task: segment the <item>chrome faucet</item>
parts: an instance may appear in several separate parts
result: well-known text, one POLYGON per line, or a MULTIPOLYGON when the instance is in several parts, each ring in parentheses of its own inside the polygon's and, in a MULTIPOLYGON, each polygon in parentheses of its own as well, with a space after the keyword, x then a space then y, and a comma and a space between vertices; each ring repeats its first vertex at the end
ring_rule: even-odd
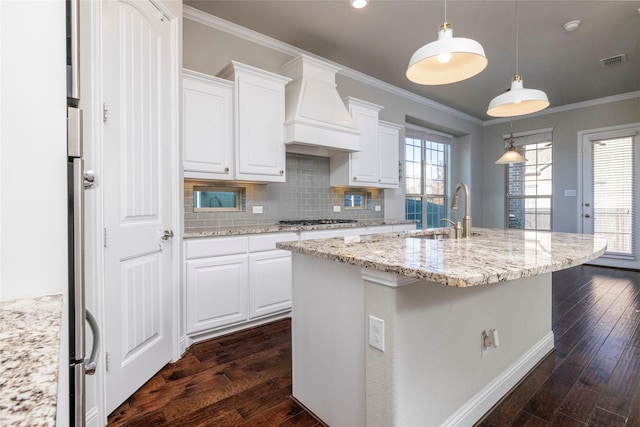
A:
POLYGON ((469 213, 470 208, 469 191, 468 186, 463 183, 459 183, 456 187, 453 196, 451 205, 451 209, 458 209, 459 190, 462 188, 465 194, 465 212, 462 223, 462 237, 466 238, 471 236, 472 223, 472 219, 469 213))

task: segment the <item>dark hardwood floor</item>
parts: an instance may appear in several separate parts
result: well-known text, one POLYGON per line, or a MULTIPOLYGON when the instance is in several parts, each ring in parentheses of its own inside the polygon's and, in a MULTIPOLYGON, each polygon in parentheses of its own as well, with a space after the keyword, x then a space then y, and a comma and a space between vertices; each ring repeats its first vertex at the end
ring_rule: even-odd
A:
MULTIPOLYGON (((553 274, 553 327, 556 348, 515 388, 478 423, 477 427, 500 426, 605 426, 609 427, 626 426, 640 427, 640 273, 588 266, 579 266, 553 274)), ((109 416, 109 426, 322 426, 319 422, 291 399, 291 351, 290 320, 283 320, 266 325, 193 345, 181 360, 167 366, 109 416)))

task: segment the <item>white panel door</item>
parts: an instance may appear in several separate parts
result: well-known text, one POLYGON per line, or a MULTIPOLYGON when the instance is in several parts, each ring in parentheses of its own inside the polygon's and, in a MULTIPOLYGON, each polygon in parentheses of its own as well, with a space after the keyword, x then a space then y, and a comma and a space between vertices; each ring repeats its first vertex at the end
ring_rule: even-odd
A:
POLYGON ((163 231, 171 227, 171 198, 170 147, 170 96, 171 92, 170 23, 149 1, 103 1, 104 100, 108 114, 103 126, 104 144, 104 171, 105 277, 105 350, 108 356, 106 378, 106 409, 109 414, 166 364, 172 357, 171 269, 172 241, 160 239, 163 231))

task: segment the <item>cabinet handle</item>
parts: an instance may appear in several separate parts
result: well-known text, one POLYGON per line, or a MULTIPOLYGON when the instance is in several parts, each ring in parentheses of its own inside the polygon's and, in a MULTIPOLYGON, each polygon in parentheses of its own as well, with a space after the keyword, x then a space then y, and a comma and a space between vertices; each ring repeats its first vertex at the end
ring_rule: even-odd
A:
POLYGON ((353 181, 357 181, 357 177, 353 177, 352 181, 353 179, 353 181))
POLYGON ((378 183, 381 183, 381 179, 378 179, 378 183))
POLYGON ((229 173, 229 168, 227 167, 225 167, 224 170, 225 173, 229 173))
POLYGON ((280 170, 280 175, 284 175, 284 171, 282 170, 280 170))

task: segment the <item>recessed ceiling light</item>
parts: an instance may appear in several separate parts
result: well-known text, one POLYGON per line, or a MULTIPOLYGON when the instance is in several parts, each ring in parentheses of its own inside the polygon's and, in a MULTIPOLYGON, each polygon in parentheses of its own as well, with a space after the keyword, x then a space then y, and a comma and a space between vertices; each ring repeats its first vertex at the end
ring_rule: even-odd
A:
POLYGON ((579 26, 581 22, 580 20, 573 20, 564 24, 563 26, 565 30, 565 31, 570 32, 575 31, 579 26))
POLYGON ((350 0, 351 6, 354 8, 358 9, 363 8, 367 5, 369 0, 350 0))

